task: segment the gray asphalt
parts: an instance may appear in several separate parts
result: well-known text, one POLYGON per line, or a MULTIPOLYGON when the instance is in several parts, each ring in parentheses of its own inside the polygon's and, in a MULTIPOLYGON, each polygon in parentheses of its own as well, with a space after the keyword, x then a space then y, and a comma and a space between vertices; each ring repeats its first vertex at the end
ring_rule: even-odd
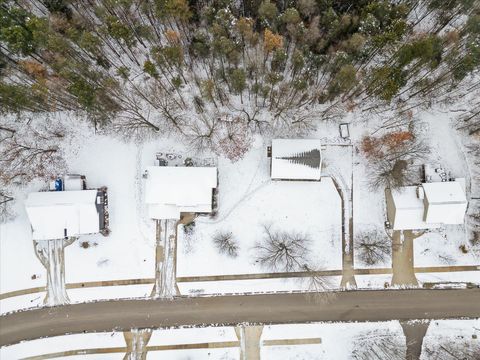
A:
POLYGON ((422 319, 467 318, 480 317, 480 288, 456 290, 404 290, 354 291, 338 292, 333 299, 326 303, 316 303, 302 294, 282 294, 179 298, 172 300, 130 300, 108 301, 69 305, 31 310, 0 316, 0 346, 43 337, 73 333, 118 330, 128 330, 134 328, 156 328, 189 325, 255 323, 300 323, 318 321, 372 321, 422 319))

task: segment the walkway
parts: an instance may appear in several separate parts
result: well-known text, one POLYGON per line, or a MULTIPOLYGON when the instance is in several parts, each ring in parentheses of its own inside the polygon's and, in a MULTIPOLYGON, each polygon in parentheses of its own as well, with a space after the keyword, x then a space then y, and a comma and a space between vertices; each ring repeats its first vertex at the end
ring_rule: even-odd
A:
MULTIPOLYGON (((248 280, 263 279, 309 277, 313 276, 311 272, 295 272, 281 273, 260 273, 227 275, 198 276, 186 277, 176 277, 177 283, 182 282, 232 280, 248 280)), ((98 281, 66 284, 66 289, 93 288, 93 287, 114 286, 141 285, 154 284, 155 278, 143 278, 139 279, 130 279, 114 280, 98 281)), ((480 265, 464 265, 462 266, 418 267, 414 268, 415 273, 431 273, 452 272, 475 271, 480 271, 480 265)), ((0 301, 12 297, 37 293, 46 291, 46 287, 33 287, 0 294, 0 301)), ((354 269, 354 275, 385 275, 394 273, 392 268, 379 268, 363 269, 354 269)), ((325 270, 312 273, 320 276, 342 276, 342 270, 325 270)))

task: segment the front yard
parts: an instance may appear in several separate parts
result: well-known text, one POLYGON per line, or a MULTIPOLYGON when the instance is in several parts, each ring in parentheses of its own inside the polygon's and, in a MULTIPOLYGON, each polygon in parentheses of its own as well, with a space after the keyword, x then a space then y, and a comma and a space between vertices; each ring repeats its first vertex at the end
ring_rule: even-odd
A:
POLYGON ((225 275, 282 272, 282 269, 271 267, 258 261, 258 250, 254 247, 265 239, 267 227, 272 232, 294 235, 305 239, 305 247, 309 250, 302 261, 308 260, 308 265, 315 270, 332 269, 342 269, 341 230, 341 200, 331 179, 327 177, 318 182, 304 181, 270 181, 269 164, 263 144, 259 144, 244 159, 234 165, 222 161, 218 164, 219 172, 219 181, 218 208, 215 216, 200 216, 195 219, 194 226, 178 226, 177 277, 225 275), (220 234, 229 234, 238 246, 237 256, 229 256, 220 252, 213 241, 220 234))

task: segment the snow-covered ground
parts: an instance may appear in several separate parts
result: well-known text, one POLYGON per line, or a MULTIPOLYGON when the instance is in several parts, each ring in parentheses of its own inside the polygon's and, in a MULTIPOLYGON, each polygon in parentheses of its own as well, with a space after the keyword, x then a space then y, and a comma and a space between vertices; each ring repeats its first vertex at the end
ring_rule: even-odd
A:
MULTIPOLYGON (((396 320, 387 322, 361 323, 323 323, 276 325, 264 326, 260 338, 260 354, 263 359, 339 359, 369 358, 375 353, 393 356, 393 354, 405 356, 406 347, 405 338, 400 325, 396 320)), ((187 328, 154 330, 147 344, 148 350, 147 359, 240 359, 240 343, 233 327, 207 327, 205 328, 187 328), (160 350, 162 346, 175 346, 186 345, 194 348, 184 349, 160 350), (202 348, 206 344, 212 344, 212 348, 202 348), (224 343, 217 347, 215 343, 224 343)), ((77 358, 92 359, 122 359, 126 350, 125 339, 122 332, 84 334, 68 335, 29 341, 6 347, 0 349, 0 358, 7 360, 45 354, 58 353, 71 350, 89 350, 94 352, 98 349, 109 349, 113 353, 95 354, 77 355, 77 358)), ((444 320, 432 321, 424 339, 422 359, 431 359, 431 354, 438 349, 438 344, 468 344, 470 350, 478 351, 480 324, 478 320, 444 320)))
POLYGON ((23 189, 23 192, 19 191, 15 207, 16 218, 12 221, 0 225, 0 293, 8 292, 21 289, 46 286, 46 274, 45 269, 35 254, 31 231, 31 227, 23 203, 29 190, 38 187, 40 184, 35 184, 27 188, 23 189))
MULTIPOLYGON (((270 224, 274 230, 303 232, 311 238, 311 263, 318 269, 341 270, 340 199, 331 181, 324 177, 321 182, 271 182, 270 177, 270 162, 265 153, 270 140, 256 137, 252 148, 240 161, 233 163, 223 158, 218 159, 219 180, 218 211, 215 217, 203 216, 196 219, 195 232, 187 237, 180 226, 178 240, 177 276, 193 276, 271 272, 256 263, 252 248, 262 237, 262 224, 270 224), (212 241, 212 236, 220 231, 232 233, 239 243, 239 256, 234 258, 219 254, 212 241)), ((95 281, 155 278, 155 224, 148 218, 143 201, 144 181, 141 176, 145 167, 154 164, 155 153, 169 151, 188 153, 187 149, 174 139, 144 140, 143 144, 127 143, 107 135, 94 134, 93 130, 80 127, 67 145, 68 172, 86 175, 89 188, 108 186, 111 232, 109 236, 96 235, 84 236, 65 248, 65 275, 67 284, 95 281), (80 246, 87 241, 88 247, 80 246)), ((369 134, 378 126, 378 120, 360 121, 360 114, 348 113, 343 121, 357 123, 349 128, 353 147, 339 137, 338 124, 331 122, 319 123, 318 129, 308 137, 321 139, 326 146, 323 150, 323 176, 334 175, 348 190, 351 186, 353 172, 353 211, 354 235, 370 229, 383 229, 385 218, 385 203, 383 191, 372 191, 368 184, 369 167, 358 148, 358 143, 364 135, 369 134)), ((37 182, 16 189, 15 198, 16 219, 0 226, 0 293, 46 286, 46 271, 34 253, 31 231, 24 207, 24 201, 28 192, 44 189, 46 184, 37 182)), ((415 240, 415 266, 480 265, 480 251, 468 245, 463 227, 457 226, 430 232, 415 240)), ((428 162, 440 164, 457 177, 466 177, 468 193, 470 176, 461 144, 452 128, 453 113, 437 111, 417 113, 432 150, 428 162)), ((274 279, 192 283, 180 283, 179 287, 184 294, 205 293, 302 290, 305 286, 296 281, 274 279)), ((149 293, 149 285, 66 290, 72 302, 123 297, 138 297, 149 293)), ((0 301, 0 312, 41 305, 45 293, 37 293, 0 301)), ((416 274, 420 282, 472 281, 478 273, 454 272, 437 274, 416 274)), ((357 276, 358 288, 383 288, 390 275, 357 276)), ((391 258, 387 258, 372 267, 391 267, 391 258)), ((356 257, 355 268, 368 267, 356 257)))
POLYGON ((141 153, 139 148, 133 144, 129 144, 104 136, 97 136, 86 140, 87 142, 69 163, 71 173, 86 174, 88 187, 97 188, 104 186, 108 187, 110 229, 111 233, 106 237, 99 235, 82 236, 77 242, 65 248, 66 283, 120 279, 143 278, 154 278, 155 261, 154 252, 155 237, 153 224, 149 228, 146 219, 140 218, 137 205, 142 201, 139 197, 136 181, 140 175, 137 170, 138 157, 141 153), (92 245, 86 249, 79 245, 86 240, 92 245))
POLYGON ((443 359, 447 360, 464 359, 470 359, 474 360, 480 358, 480 319, 472 320, 436 320, 431 322, 423 341, 421 360, 426 360, 443 359))
POLYGON ((414 251, 415 249, 414 259, 416 267, 435 266, 462 265, 480 265, 480 259, 475 251, 470 247, 465 239, 465 234, 463 226, 451 226, 445 229, 429 232, 416 239, 414 243, 414 251), (461 245, 465 245, 465 252, 462 251, 461 245))
POLYGON ((475 284, 480 285, 480 272, 477 270, 480 270, 480 266, 478 266, 476 271, 445 272, 421 273, 417 273, 416 277, 419 282, 423 284, 428 283, 438 283, 439 286, 450 287, 455 285, 449 283, 462 283, 457 285, 465 287, 466 283, 471 283, 475 284))
MULTIPOLYGON (((466 178, 467 199, 470 195, 470 186, 473 179, 461 141, 461 137, 454 128, 454 120, 458 113, 452 112, 447 109, 436 109, 415 114, 417 132, 429 146, 430 151, 426 158, 418 161, 418 166, 425 163, 440 166, 449 171, 452 177, 462 177, 466 178)), ((429 231, 424 235, 414 240, 414 267, 458 265, 480 265, 480 248, 474 248, 469 244, 464 225, 449 225, 439 229, 429 231)), ((386 220, 385 203, 385 197, 383 191, 373 191, 369 186, 369 167, 362 154, 356 146, 354 161, 354 230, 356 235, 365 230, 378 229, 382 232, 386 220)), ((378 119, 372 118, 350 127, 352 141, 357 144, 363 136, 370 134, 379 126, 378 119)), ((355 267, 391 267, 391 260, 388 256, 385 262, 369 266, 363 263, 356 253, 355 262, 355 267)), ((451 275, 453 281, 458 280, 461 274, 447 273, 441 275, 444 282, 451 275)), ((470 275, 466 274, 466 278, 471 279, 470 275)), ((426 273, 419 276, 427 276, 426 273)))
POLYGON ((7 299, 0 300, 0 315, 17 310, 31 308, 40 307, 44 306, 44 300, 46 296, 46 291, 40 291, 42 292, 37 292, 30 294, 11 297, 5 298, 7 299))
POLYGON ((376 339, 386 336, 398 345, 399 352, 405 353, 406 349, 405 344, 405 338, 399 323, 396 321, 388 322, 364 323, 332 323, 285 325, 274 325, 265 327, 262 336, 262 340, 317 338, 321 339, 321 344, 294 345, 262 346, 261 354, 262 358, 269 359, 351 359, 356 350, 368 348, 368 345, 377 341, 376 339))
MULTIPOLYGON (((78 146, 72 146, 73 151, 69 155, 69 172, 87 175, 87 187, 94 188, 108 186, 110 222, 111 233, 106 237, 99 234, 82 236, 72 244, 65 248, 65 270, 66 284, 109 280, 155 278, 155 243, 154 222, 143 216, 142 181, 141 175, 144 166, 153 164, 155 152, 160 148, 172 145, 166 140, 162 142, 149 142, 141 147, 106 136, 83 133, 76 141, 78 146)), ((0 225, 0 289, 1 293, 46 285, 46 272, 34 252, 31 230, 24 206, 24 201, 28 192, 44 189, 47 184, 35 183, 28 187, 19 189, 16 204, 16 217, 13 221, 0 225)), ((68 290, 72 302, 99 299, 135 297, 142 296, 147 290, 137 291, 139 286, 119 286, 99 289, 88 289, 68 290)), ((33 294, 18 298, 15 302, 9 299, 0 301, 0 311, 4 312, 39 305, 43 299, 37 301, 40 294, 33 294)))
MULTIPOLYGON (((183 225, 178 228, 177 273, 178 277, 245 274, 271 272, 276 272, 274 269, 263 267, 256 262, 254 246, 265 236, 264 226, 271 226, 272 231, 301 233, 310 239, 310 248, 309 262, 315 269, 341 269, 341 207, 340 198, 330 178, 326 177, 319 182, 303 181, 270 181, 270 162, 266 154, 266 145, 258 138, 253 149, 241 160, 233 164, 226 159, 219 159, 218 164, 219 179, 218 192, 218 211, 215 217, 201 216, 197 218, 192 232, 185 232, 183 225), (215 235, 223 232, 231 232, 239 247, 238 256, 233 258, 218 252, 213 241, 215 235)), ((291 281, 279 279, 271 280, 243 280, 194 283, 180 283, 179 288, 183 294, 202 293, 230 293, 298 290, 305 289, 305 284, 297 280, 291 281)), ((332 278, 336 286, 338 282, 332 278)))
MULTIPOLYGON (((340 199, 330 179, 325 178, 320 182, 269 182, 267 177, 263 186, 255 191, 247 193, 243 201, 236 204, 235 208, 224 206, 223 199, 235 191, 237 184, 241 187, 240 180, 230 183, 219 183, 220 193, 218 218, 199 217, 195 222, 195 231, 189 236, 180 228, 178 235, 178 247, 177 276, 184 276, 234 274, 272 272, 272 269, 266 269, 255 263, 255 243, 265 236, 262 226, 269 225, 276 231, 304 233, 311 241, 310 249, 313 263, 318 264, 317 269, 341 269, 341 224, 340 199), (237 240, 239 247, 239 257, 232 258, 219 253, 214 246, 213 239, 215 233, 222 232, 231 232, 237 240)), ((225 203, 233 203, 229 198, 225 203)), ((219 168, 220 174, 223 168, 219 168)))
MULTIPOLYGON (((276 279, 264 279, 242 280, 203 281, 179 282, 177 284, 182 295, 188 295, 225 294, 259 293, 272 292, 308 291, 313 289, 310 288, 308 278, 278 278, 276 279)), ((328 276, 328 287, 334 289, 339 287, 342 276, 328 276)))
POLYGON ((125 347, 125 341, 122 332, 113 332, 109 333, 77 334, 53 337, 34 340, 24 342, 14 345, 0 348, 0 358, 5 359, 19 359, 36 355, 54 353, 80 349, 90 349, 116 347, 125 347))
MULTIPOLYGON (((126 342, 123 333, 114 331, 107 333, 98 333, 76 334, 33 340, 1 348, 0 355, 1 360, 10 360, 43 354, 58 353, 71 350, 112 348, 117 354, 107 354, 113 359, 122 359, 125 353, 115 348, 126 348, 126 342)), ((233 327, 206 327, 204 328, 188 328, 153 330, 147 346, 152 347, 168 345, 199 344, 217 342, 237 342, 238 340, 233 327)), ((187 356, 194 358, 208 358, 221 359, 224 354, 233 354, 227 359, 239 359, 239 347, 234 348, 178 350, 170 350, 152 351, 148 358, 156 359, 162 354, 164 359, 183 359, 187 356), (209 350, 213 350, 209 358, 208 354, 209 350)), ((99 355, 84 355, 87 359, 94 358, 99 355)))
MULTIPOLYGON (((405 340, 399 323, 395 321, 372 323, 323 323, 276 325, 265 326, 260 337, 261 355, 263 359, 300 359, 304 360, 315 359, 352 359, 351 355, 360 345, 367 348, 379 338, 386 337, 399 344, 399 351, 405 351, 405 340), (296 345, 288 344, 289 340, 307 341, 309 344, 296 345)), ((233 327, 208 327, 204 328, 189 328, 154 330, 146 346, 152 350, 147 354, 147 359, 240 359, 240 343, 233 327), (199 344, 197 349, 155 350, 155 347, 180 345, 199 344), (209 343, 224 343, 223 347, 213 348, 199 348, 209 343)), ((1 360, 10 360, 38 355, 56 353, 72 350, 102 349, 110 348, 115 354, 105 353, 107 359, 121 359, 126 349, 126 343, 122 332, 111 332, 109 333, 98 333, 67 335, 29 341, 1 348, 0 353, 1 360)), ((85 355, 84 359, 98 359, 98 354, 85 355)))
POLYGON ((69 289, 68 293, 71 303, 79 303, 96 300, 128 298, 143 298, 148 297, 151 295, 153 284, 144 284, 140 285, 131 285, 109 286, 85 288, 69 289))
POLYGON ((355 277, 358 289, 378 289, 389 288, 391 283, 392 277, 391 273, 382 275, 356 275, 355 277))
MULTIPOLYGON (((142 203, 138 191, 141 167, 138 158, 142 161, 140 148, 106 136, 88 136, 84 135, 76 140, 82 144, 70 154, 69 167, 70 173, 86 174, 88 188, 108 187, 110 222, 111 233, 106 237, 99 234, 82 236, 72 244, 65 248, 65 273, 66 283, 75 283, 122 279, 151 278, 155 277, 155 239, 153 221, 141 218, 138 209, 142 203), (82 246, 83 242, 89 242, 87 247, 82 246)), ((46 285, 46 272, 34 252, 30 225, 24 209, 24 201, 29 191, 36 191, 45 188, 45 184, 40 183, 21 190, 16 202, 17 215, 14 221, 0 225, 1 267, 0 291, 3 293, 16 290, 46 285)), ((71 301, 80 301, 97 299, 139 296, 139 292, 131 291, 133 287, 123 286, 118 288, 111 287, 96 291, 85 290, 85 295, 77 295, 83 290, 73 290, 71 301)), ((0 307, 2 312, 14 310, 12 301, 2 300, 0 307)), ((29 304, 19 298, 17 310, 29 304)))
MULTIPOLYGON (((453 129, 456 113, 445 110, 423 111, 420 117, 422 124, 417 125, 424 133, 429 141, 430 151, 428 161, 435 166, 439 165, 446 169, 454 177, 465 177, 467 200, 470 196, 472 176, 462 144, 460 136, 457 131, 453 129)), ((415 240, 415 266, 473 265, 480 265, 480 248, 472 249, 469 245, 464 226, 447 226, 442 229, 430 232, 415 240), (461 245, 465 246, 466 253, 459 249, 461 245)))

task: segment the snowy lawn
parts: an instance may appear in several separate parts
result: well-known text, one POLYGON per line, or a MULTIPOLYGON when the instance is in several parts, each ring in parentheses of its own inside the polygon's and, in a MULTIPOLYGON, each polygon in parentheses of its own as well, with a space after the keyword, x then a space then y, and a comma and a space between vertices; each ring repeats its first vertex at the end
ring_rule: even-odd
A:
MULTIPOLYGON (((39 355, 54 353, 72 350, 87 349, 118 348, 126 348, 125 338, 122 332, 92 333, 66 335, 28 341, 13 345, 0 348, 0 359, 5 360, 10 360, 39 355)), ((206 327, 204 328, 186 328, 153 330, 147 346, 177 345, 216 342, 237 342, 238 340, 233 327, 206 327)), ((195 359, 222 359, 223 354, 229 354, 228 359, 239 359, 239 347, 227 348, 213 349, 210 358, 208 354, 212 349, 198 349, 163 351, 154 351, 147 358, 158 359, 156 358, 183 359, 188 356, 195 359)), ((124 353, 118 353, 110 355, 114 358, 123 359, 124 353)), ((92 354, 85 358, 104 358, 92 354)))
MULTIPOLYGON (((278 292, 307 291, 311 290, 310 285, 309 278, 298 278, 287 278, 265 279, 239 280, 209 281, 202 281, 180 282, 176 283, 182 295, 188 295, 227 294, 234 294, 256 292, 278 292)), ((338 288, 341 282, 341 276, 329 276, 327 279, 329 288, 334 289, 338 288)))
MULTIPOLYGON (((478 271, 470 271, 448 272, 426 273, 416 273, 417 280, 421 283, 440 283, 439 285, 447 287, 450 286, 454 286, 454 284, 449 285, 446 283, 465 283, 470 282, 476 284, 480 285, 480 269, 480 265, 477 267, 478 271)), ((465 288, 465 284, 461 287, 465 288)))
MULTIPOLYGON (((406 347, 404 334, 398 321, 382 322, 338 323, 287 324, 264 326, 260 337, 261 357, 267 359, 300 359, 304 360, 323 359, 332 359, 345 360, 354 358, 369 359, 380 353, 387 358, 405 358, 406 347), (303 341, 305 344, 291 345, 297 341, 303 341), (281 345, 283 340, 290 344, 281 345)), ((444 352, 443 348, 461 358, 473 358, 480 350, 480 319, 472 320, 432 320, 423 341, 421 360, 450 359, 449 353, 444 352)), ((122 332, 110 332, 67 335, 34 340, 0 348, 0 358, 8 360, 78 349, 126 348, 126 343, 122 332)), ((158 346, 223 342, 238 342, 234 327, 206 327, 204 328, 186 328, 153 330, 147 346, 152 347, 158 346)), ((228 347, 230 348, 154 351, 148 352, 147 359, 237 359, 240 355, 240 347, 228 347)), ((97 354, 84 355, 84 359, 122 359, 124 354, 119 352, 102 357, 97 354)))
POLYGON ((422 349, 421 360, 443 359, 447 360, 462 359, 478 359, 480 352, 480 319, 472 320, 436 320, 431 322, 423 341, 422 349))
POLYGON ((111 332, 109 333, 100 333, 78 334, 59 336, 22 342, 14 345, 3 347, 0 350, 0 356, 1 360, 16 359, 38 355, 81 349, 89 349, 115 347, 125 347, 125 341, 122 332, 111 332))
MULTIPOLYGON (((106 237, 99 234, 81 236, 73 243, 65 248, 65 270, 66 284, 121 279, 155 278, 155 233, 154 222, 146 217, 143 205, 143 180, 141 176, 144 167, 153 164, 156 152, 172 145, 170 140, 154 141, 148 142, 141 146, 126 143, 108 136, 96 135, 82 128, 69 146, 68 158, 69 173, 85 174, 88 188, 108 187, 110 225, 111 234, 106 237)), ((15 219, 4 224, 0 224, 0 293, 46 285, 46 271, 37 258, 34 251, 30 224, 25 209, 24 202, 29 192, 47 189, 47 183, 37 182, 23 188, 18 188, 15 194, 15 219)), ((86 300, 144 296, 144 291, 136 287, 120 286, 101 289, 102 291, 88 289, 68 290, 72 302, 86 300)), ((44 297, 44 293, 3 300, 0 304, 0 310, 4 312, 41 305, 44 297)))
POLYGON ((374 275, 355 275, 355 279, 357 284, 357 289, 380 289, 389 288, 391 283, 392 274, 376 274, 374 275))
POLYGON ((23 295, 12 297, 7 298, 0 301, 0 315, 10 312, 15 311, 22 309, 28 309, 38 307, 44 307, 44 301, 46 294, 45 290, 40 292, 31 294, 23 295))
MULTIPOLYGON (((405 340, 401 326, 396 320, 388 322, 356 323, 322 323, 266 326, 263 331, 262 340, 316 338, 321 338, 321 344, 299 345, 262 346, 262 358, 287 360, 294 359, 310 360, 317 359, 334 359, 343 360, 352 359, 354 354, 361 359, 367 359, 374 358, 374 354, 385 344, 395 346, 399 354, 405 358, 406 347, 405 340)), ((400 356, 396 357, 390 354, 394 358, 403 358, 400 356)))
MULTIPOLYGON (((264 327, 260 338, 261 356, 266 359, 300 359, 304 360, 317 359, 351 359, 351 355, 355 353, 368 356, 370 351, 375 351, 385 342, 396 345, 400 354, 405 354, 405 339, 398 321, 363 323, 325 323, 272 325, 264 327), (277 345, 280 340, 308 339, 319 343, 300 345, 277 345), (278 343, 273 346, 272 341, 278 343)), ((7 360, 41 355, 71 350, 88 349, 126 348, 126 343, 122 332, 111 332, 107 333, 94 333, 67 335, 34 340, 0 348, 0 358, 7 360)), ((146 347, 172 345, 213 343, 220 342, 238 342, 234 327, 206 327, 204 328, 154 329, 146 347)), ((240 346, 224 348, 150 351, 146 359, 240 359, 240 346)), ((113 354, 108 354, 108 359, 123 358, 123 353, 117 352, 113 354)), ((86 360, 103 358, 93 354, 83 356, 86 360)))
POLYGON ((431 231, 414 240, 414 245, 415 255, 414 259, 416 267, 433 266, 464 265, 480 265, 480 249, 471 247, 465 236, 465 232, 463 226, 450 226, 437 231, 431 231))
POLYGON ((75 173, 85 174, 87 178, 87 186, 94 188, 104 186, 108 187, 110 222, 111 234, 106 237, 99 235, 80 236, 79 240, 65 249, 66 283, 78 282, 154 277, 154 244, 155 238, 153 226, 148 227, 140 217, 141 214, 137 211, 142 201, 139 197, 137 183, 140 177, 138 159, 141 155, 140 149, 132 144, 127 144, 109 137, 101 136, 96 136, 85 140, 86 141, 78 153, 69 161, 70 172, 75 173), (86 249, 81 246, 83 242, 88 242, 90 246, 86 249))
POLYGON ((0 293, 4 293, 27 288, 46 286, 46 273, 45 269, 35 254, 32 237, 31 228, 23 203, 26 198, 26 191, 17 198, 15 209, 17 215, 14 220, 0 225, 0 293))
POLYGON ((269 163, 266 159, 266 151, 262 146, 250 152, 245 159, 233 165, 223 161, 219 162, 219 185, 218 214, 213 218, 203 216, 196 218, 193 233, 187 234, 181 225, 178 232, 177 276, 191 276, 272 272, 272 269, 262 267, 255 262, 255 244, 265 236, 263 225, 268 225, 275 231, 303 234, 310 239, 309 250, 309 259, 318 269, 341 269, 341 218, 340 199, 330 178, 324 178, 319 182, 293 181, 270 181, 269 176, 269 163), (223 232, 231 232, 239 247, 238 257, 230 257, 220 253, 215 247, 213 240, 214 236, 223 232))

